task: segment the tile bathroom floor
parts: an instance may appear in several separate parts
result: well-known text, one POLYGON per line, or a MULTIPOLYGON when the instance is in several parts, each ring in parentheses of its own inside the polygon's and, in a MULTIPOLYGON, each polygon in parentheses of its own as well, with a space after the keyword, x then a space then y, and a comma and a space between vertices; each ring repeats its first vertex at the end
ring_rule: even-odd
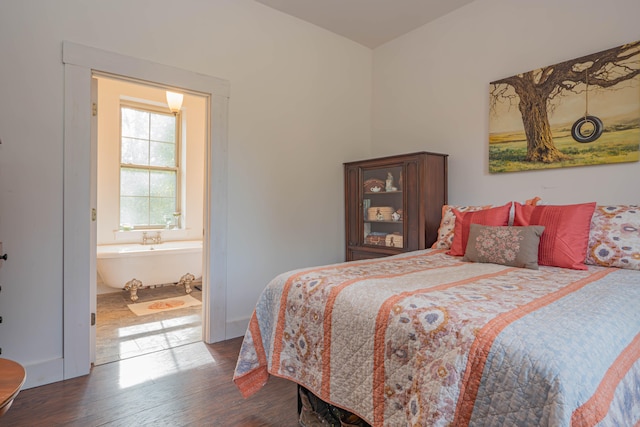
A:
MULTIPOLYGON (((131 303, 128 290, 105 294, 98 294, 97 299, 96 330, 96 357, 95 366, 200 341, 202 340, 201 316, 202 312, 202 306, 189 307, 141 316, 136 315, 126 306, 131 303)), ((183 286, 165 286, 154 288, 138 290, 139 302, 150 301, 187 295, 183 286)), ((193 289, 191 296, 201 301, 203 293, 199 290, 193 289)), ((201 282, 194 282, 191 286, 200 286, 201 282)))

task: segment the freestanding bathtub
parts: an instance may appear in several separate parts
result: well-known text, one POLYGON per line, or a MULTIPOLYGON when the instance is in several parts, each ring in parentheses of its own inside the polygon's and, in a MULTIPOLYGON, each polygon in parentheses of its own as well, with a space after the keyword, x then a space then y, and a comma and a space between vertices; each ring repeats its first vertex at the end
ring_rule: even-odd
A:
POLYGON ((169 241, 156 244, 149 244, 145 245, 136 243, 97 246, 97 270, 105 285, 113 288, 130 290, 132 302, 137 300, 137 290, 141 287, 174 283, 185 286, 186 293, 191 293, 191 282, 202 275, 202 241, 169 241))

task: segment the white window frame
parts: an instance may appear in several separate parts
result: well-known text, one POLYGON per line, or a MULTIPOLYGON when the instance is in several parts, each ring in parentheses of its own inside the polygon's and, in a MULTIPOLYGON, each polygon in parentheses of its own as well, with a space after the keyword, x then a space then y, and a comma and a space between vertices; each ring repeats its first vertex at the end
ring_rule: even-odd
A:
MULTIPOLYGON (((181 112, 173 113, 167 112, 166 108, 161 107, 151 104, 121 100, 119 107, 119 136, 118 145, 119 149, 118 153, 118 176, 120 180, 122 168, 130 168, 151 170, 158 171, 172 171, 176 173, 176 179, 175 200, 176 212, 183 212, 181 203, 182 199, 181 195, 182 161, 181 155, 182 149, 181 112), (165 167, 122 163, 122 108, 129 108, 154 114, 173 115, 175 119, 176 162, 176 167, 165 167)), ((138 230, 143 230, 165 228, 165 224, 150 224, 148 225, 133 225, 133 229, 138 230)), ((120 208, 121 200, 121 186, 119 181, 118 190, 118 219, 120 226, 122 223, 121 212, 120 208)), ((184 227, 183 223, 180 227, 184 227)))

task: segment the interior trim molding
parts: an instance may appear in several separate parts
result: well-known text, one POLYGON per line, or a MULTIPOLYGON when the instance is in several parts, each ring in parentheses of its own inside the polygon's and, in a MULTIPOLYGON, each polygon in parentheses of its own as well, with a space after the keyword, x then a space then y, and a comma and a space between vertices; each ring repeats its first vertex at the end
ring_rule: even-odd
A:
POLYGON ((63 380, 88 374, 90 370, 90 290, 88 285, 92 273, 91 257, 95 252, 90 243, 91 217, 91 197, 97 190, 91 180, 91 163, 96 150, 91 147, 91 82, 93 70, 186 91, 193 91, 208 97, 208 136, 206 144, 204 239, 203 254, 203 341, 210 343, 226 339, 227 240, 228 110, 230 83, 222 79, 145 60, 64 41, 62 49, 62 61, 64 65, 64 161, 63 270, 63 380))
POLYGON ((59 358, 26 365, 27 375, 22 389, 27 389, 39 386, 43 384, 47 384, 63 380, 63 358, 59 358))

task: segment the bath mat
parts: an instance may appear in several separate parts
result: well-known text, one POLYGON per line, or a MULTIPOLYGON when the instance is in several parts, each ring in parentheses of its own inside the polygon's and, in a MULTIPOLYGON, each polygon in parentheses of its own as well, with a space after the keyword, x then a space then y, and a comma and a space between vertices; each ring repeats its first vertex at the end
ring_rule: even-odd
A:
POLYGON ((201 301, 189 295, 184 295, 184 296, 169 298, 158 300, 128 304, 129 309, 138 316, 148 315, 149 314, 172 310, 188 307, 201 305, 201 301))

